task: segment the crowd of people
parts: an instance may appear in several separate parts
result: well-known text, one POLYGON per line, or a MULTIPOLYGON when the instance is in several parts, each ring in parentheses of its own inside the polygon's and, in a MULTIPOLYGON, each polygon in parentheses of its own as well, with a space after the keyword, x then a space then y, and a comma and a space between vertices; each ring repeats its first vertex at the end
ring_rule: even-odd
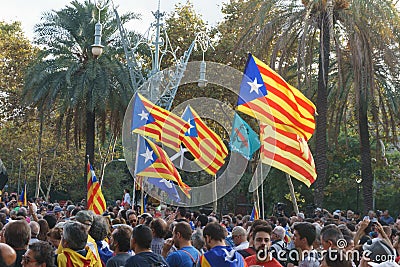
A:
POLYGON ((331 212, 318 208, 311 214, 298 213, 291 216, 269 216, 268 218, 251 220, 250 215, 232 214, 218 215, 213 212, 205 214, 182 207, 151 206, 148 213, 139 214, 137 210, 132 209, 128 199, 118 201, 101 215, 97 215, 86 209, 84 203, 47 203, 39 198, 31 200, 27 206, 19 205, 15 198, 4 194, 0 206, 0 266, 57 266, 64 267, 81 266, 130 267, 165 266, 176 267, 209 266, 223 267, 227 266, 310 267, 319 266, 340 267, 397 266, 400 258, 400 217, 395 219, 389 215, 389 211, 379 212, 370 211, 367 215, 362 216, 349 210, 331 212))

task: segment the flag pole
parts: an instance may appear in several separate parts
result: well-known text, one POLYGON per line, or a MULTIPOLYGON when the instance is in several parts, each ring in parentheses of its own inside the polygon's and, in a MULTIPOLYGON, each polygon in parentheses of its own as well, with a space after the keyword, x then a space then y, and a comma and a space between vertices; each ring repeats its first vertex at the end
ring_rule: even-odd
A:
POLYGON ((262 218, 264 221, 264 207, 265 209, 264 204, 264 186, 263 171, 263 167, 261 162, 260 174, 261 182, 261 206, 262 218))
POLYGON ((286 173, 286 177, 289 188, 290 189, 290 193, 294 209, 294 210, 298 215, 299 211, 296 198, 295 195, 294 187, 291 179, 290 175, 286 173))
POLYGON ((216 182, 217 178, 215 174, 214 176, 214 189, 213 187, 214 191, 213 189, 214 193, 214 198, 213 209, 216 214, 217 212, 217 187, 216 182))

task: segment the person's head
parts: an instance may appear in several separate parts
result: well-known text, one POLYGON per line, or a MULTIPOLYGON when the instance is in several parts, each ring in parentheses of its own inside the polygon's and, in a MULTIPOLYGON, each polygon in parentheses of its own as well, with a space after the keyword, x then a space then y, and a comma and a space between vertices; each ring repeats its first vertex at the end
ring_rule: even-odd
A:
POLYGON ((286 230, 281 226, 276 226, 272 231, 271 236, 271 240, 273 241, 280 240, 284 240, 285 234, 286 234, 286 230))
POLYGON ((226 234, 225 233, 225 228, 216 222, 212 222, 212 223, 207 224, 203 230, 203 236, 205 240, 207 249, 211 249, 214 245, 213 244, 217 242, 218 243, 223 242, 225 238, 226 234))
POLYGON ((47 241, 47 234, 49 231, 49 227, 47 221, 43 219, 39 219, 38 222, 38 223, 40 227, 39 233, 37 238, 40 240, 45 241, 47 241))
POLYGON ((316 237, 316 231, 315 226, 308 222, 301 222, 294 225, 294 231, 293 240, 296 248, 301 248, 299 249, 306 250, 310 248, 310 247, 313 243, 316 237))
POLYGON ((138 249, 147 250, 145 249, 150 249, 151 245, 152 237, 152 232, 150 228, 148 226, 140 224, 133 228, 130 244, 132 250, 137 251, 138 249))
POLYGON ((70 221, 64 224, 63 233, 61 241, 63 247, 65 248, 69 248, 76 251, 84 249, 87 242, 88 234, 86 227, 82 223, 74 221, 70 221))
POLYGON ((37 238, 40 231, 40 226, 38 222, 33 221, 32 220, 29 224, 31 232, 31 238, 37 238))
POLYGON ((109 231, 109 226, 106 220, 103 216, 99 215, 95 215, 93 218, 93 221, 89 231, 90 236, 96 241, 101 241, 105 239, 105 238, 108 234, 110 230, 109 231))
POLYGON ((352 262, 348 259, 346 253, 344 253, 340 250, 332 249, 334 250, 328 250, 325 254, 322 261, 321 262, 320 267, 350 267, 352 266, 352 262))
POLYGON ((191 241, 192 230, 190 225, 186 222, 180 222, 176 223, 173 229, 173 238, 174 244, 177 248, 181 248, 182 246, 182 244, 186 244, 191 241))
POLYGON ((126 212, 127 221, 130 226, 135 227, 137 225, 138 219, 135 211, 131 209, 126 212))
POLYGON ((257 251, 261 249, 265 249, 265 246, 268 250, 270 248, 271 244, 271 236, 272 228, 269 226, 263 225, 259 225, 253 229, 252 240, 253 238, 253 243, 254 247, 257 251))
POLYGON ((28 266, 51 267, 55 267, 54 254, 54 250, 51 245, 47 242, 41 241, 30 244, 28 249, 25 253, 22 258, 22 262, 21 263, 23 267, 28 266))
POLYGON ((125 188, 124 191, 125 195, 127 192, 129 195, 130 191, 128 188, 125 188))
POLYGON ((60 244, 63 230, 64 229, 56 227, 54 228, 49 230, 49 232, 47 234, 47 240, 54 246, 52 247, 58 248, 59 244, 60 244))
POLYGON ((26 249, 28 245, 29 241, 31 237, 31 230, 28 223, 24 220, 16 220, 18 221, 13 221, 6 224, 4 233, 5 243, 9 245, 13 248, 17 248, 19 249, 24 248, 26 249))
POLYGON ((196 225, 197 227, 201 227, 201 228, 207 225, 208 221, 208 217, 204 214, 200 214, 196 219, 196 225))
POLYGON ((239 226, 235 226, 232 230, 232 239, 235 245, 237 246, 241 244, 241 243, 246 241, 247 239, 247 233, 245 229, 243 227, 239 226))
POLYGON ((364 253, 365 256, 369 258, 371 262, 377 263, 381 263, 387 261, 394 261, 396 256, 395 251, 384 241, 378 238, 374 238, 374 239, 369 240, 362 246, 364 253))
POLYGON ((79 222, 84 225, 88 232, 92 224, 94 219, 93 220, 94 215, 93 213, 87 210, 81 210, 77 212, 75 216, 71 218, 71 220, 75 220, 79 222))
POLYGON ((320 236, 322 245, 324 250, 326 250, 329 248, 337 248, 339 240, 343 239, 343 237, 342 233, 338 227, 335 225, 331 224, 322 228, 320 236))
POLYGON ((110 240, 110 249, 114 251, 123 252, 128 252, 130 249, 130 240, 132 233, 132 228, 126 225, 120 225, 112 232, 110 240))
POLYGON ((205 245, 205 241, 203 235, 203 231, 201 229, 197 229, 197 230, 193 232, 191 239, 192 244, 197 250, 201 251, 201 249, 203 249, 205 245))
POLYGON ((160 238, 164 238, 167 232, 167 224, 164 220, 160 218, 157 218, 151 221, 153 222, 150 223, 150 227, 152 231, 153 237, 160 238))
POLYGON ((16 253, 14 249, 10 246, 4 243, 0 243, 0 266, 9 267, 14 266, 14 264, 16 260, 16 253))

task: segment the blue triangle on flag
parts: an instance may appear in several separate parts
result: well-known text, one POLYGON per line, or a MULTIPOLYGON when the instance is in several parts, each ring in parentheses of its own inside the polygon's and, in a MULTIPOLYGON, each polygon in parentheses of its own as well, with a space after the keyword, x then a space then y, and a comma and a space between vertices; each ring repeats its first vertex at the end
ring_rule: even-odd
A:
POLYGON ((136 93, 134 101, 133 112, 132 117, 131 130, 134 130, 143 126, 147 124, 155 122, 154 118, 144 105, 138 94, 136 93))
POLYGON ((259 70, 252 55, 250 53, 248 59, 245 69, 240 88, 239 96, 237 104, 238 106, 244 104, 253 100, 267 95, 267 90, 262 78, 259 70))
POLYGON ((135 175, 136 174, 142 171, 150 166, 156 161, 157 157, 156 153, 154 151, 146 139, 139 135, 138 138, 138 144, 139 142, 138 149, 136 159, 137 159, 135 171, 135 175))
POLYGON ((185 134, 185 136, 194 137, 198 137, 197 127, 196 124, 193 114, 189 108, 190 106, 188 105, 185 110, 182 116, 182 119, 186 121, 190 126, 188 130, 185 134))

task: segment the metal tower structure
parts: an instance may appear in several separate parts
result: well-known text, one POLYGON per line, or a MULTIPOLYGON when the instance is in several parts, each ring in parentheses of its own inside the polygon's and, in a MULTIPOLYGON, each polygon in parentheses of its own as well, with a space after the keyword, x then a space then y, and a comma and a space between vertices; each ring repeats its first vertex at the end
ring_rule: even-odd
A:
POLYGON ((206 64, 204 61, 204 55, 210 46, 213 49, 209 36, 204 32, 197 33, 195 38, 188 49, 184 53, 180 58, 176 54, 177 50, 173 50, 163 21, 165 13, 160 11, 160 0, 158 2, 158 10, 153 13, 155 20, 143 35, 132 45, 121 22, 120 17, 116 8, 112 1, 113 10, 116 17, 123 46, 131 80, 132 86, 135 92, 139 92, 155 104, 168 110, 170 109, 192 52, 199 49, 203 52, 203 61, 201 65, 200 73, 199 86, 203 87, 208 83, 205 79, 205 72, 206 64), (151 50, 152 66, 151 70, 145 70, 141 61, 138 50, 141 45, 146 45, 151 50), (167 72, 160 71, 161 62, 166 54, 172 55, 174 60, 173 71, 167 72), (152 78, 150 83, 145 86, 141 87, 148 78, 152 78))

